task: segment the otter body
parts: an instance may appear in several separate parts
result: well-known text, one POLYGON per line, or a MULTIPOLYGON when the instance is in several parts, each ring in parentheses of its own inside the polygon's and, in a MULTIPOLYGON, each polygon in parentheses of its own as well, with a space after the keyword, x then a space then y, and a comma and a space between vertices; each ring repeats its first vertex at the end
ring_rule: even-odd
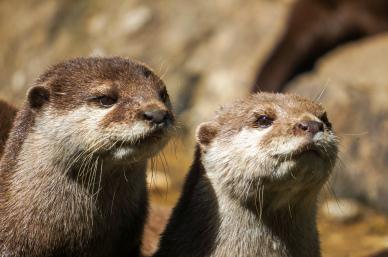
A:
POLYGON ((336 138, 331 130, 331 126, 322 107, 317 104, 303 98, 291 95, 271 94, 262 93, 253 96, 246 100, 235 103, 222 109, 213 121, 201 124, 197 131, 197 147, 193 164, 186 179, 182 194, 161 239, 160 245, 155 257, 222 257, 228 256, 265 257, 320 257, 319 239, 316 224, 316 202, 319 191, 328 178, 335 162, 337 150, 336 138))
POLYGON ((168 140, 169 132, 174 120, 164 83, 146 67, 131 60, 120 58, 79 58, 56 65, 43 74, 29 91, 27 99, 16 118, 0 164, 0 256, 139 256, 144 223, 146 219, 148 202, 145 173, 147 159, 158 152, 168 140))

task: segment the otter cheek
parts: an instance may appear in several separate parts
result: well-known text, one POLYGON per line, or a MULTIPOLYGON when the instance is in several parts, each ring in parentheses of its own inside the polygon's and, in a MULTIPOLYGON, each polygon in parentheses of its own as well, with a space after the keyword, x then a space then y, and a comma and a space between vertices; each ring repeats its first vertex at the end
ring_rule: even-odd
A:
POLYGON ((273 149, 273 155, 288 155, 296 151, 303 143, 303 138, 297 137, 278 137, 273 140, 268 148, 273 149))

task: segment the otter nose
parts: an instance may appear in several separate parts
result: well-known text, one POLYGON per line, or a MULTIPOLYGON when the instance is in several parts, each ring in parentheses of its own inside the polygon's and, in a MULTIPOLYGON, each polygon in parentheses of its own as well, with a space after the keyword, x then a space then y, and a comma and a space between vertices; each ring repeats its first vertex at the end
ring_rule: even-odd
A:
POLYGON ((317 134, 316 133, 324 131, 324 126, 322 122, 314 121, 301 121, 296 124, 296 128, 301 131, 310 133, 313 135, 317 134))
POLYGON ((169 116, 168 111, 159 109, 152 109, 154 110, 149 110, 144 112, 143 114, 143 118, 148 121, 157 125, 161 124, 167 121, 169 116))

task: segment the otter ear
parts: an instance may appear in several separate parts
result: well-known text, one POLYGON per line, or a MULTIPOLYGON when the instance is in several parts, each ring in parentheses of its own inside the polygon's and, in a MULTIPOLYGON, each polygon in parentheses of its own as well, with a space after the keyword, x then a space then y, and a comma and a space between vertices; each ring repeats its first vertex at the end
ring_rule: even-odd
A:
POLYGON ((202 149, 207 147, 212 141, 215 137, 219 131, 219 124, 215 122, 206 122, 201 124, 200 124, 197 129, 196 134, 197 143, 199 144, 202 149))
POLYGON ((34 86, 29 90, 27 95, 29 104, 31 108, 36 109, 42 107, 49 99, 49 90, 46 88, 42 86, 34 86))

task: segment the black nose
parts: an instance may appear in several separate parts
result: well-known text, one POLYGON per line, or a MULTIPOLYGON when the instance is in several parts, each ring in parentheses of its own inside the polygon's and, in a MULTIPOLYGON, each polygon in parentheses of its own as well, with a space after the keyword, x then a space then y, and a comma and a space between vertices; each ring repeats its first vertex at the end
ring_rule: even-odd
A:
POLYGON ((314 135, 315 134, 319 132, 324 131, 324 126, 322 122, 314 121, 302 121, 298 123, 297 122, 296 128, 301 131, 308 132, 314 135))
POLYGON ((143 118, 146 120, 158 125, 159 124, 165 123, 169 118, 169 116, 168 111, 164 110, 156 109, 158 110, 153 110, 145 111, 143 114, 143 118))

